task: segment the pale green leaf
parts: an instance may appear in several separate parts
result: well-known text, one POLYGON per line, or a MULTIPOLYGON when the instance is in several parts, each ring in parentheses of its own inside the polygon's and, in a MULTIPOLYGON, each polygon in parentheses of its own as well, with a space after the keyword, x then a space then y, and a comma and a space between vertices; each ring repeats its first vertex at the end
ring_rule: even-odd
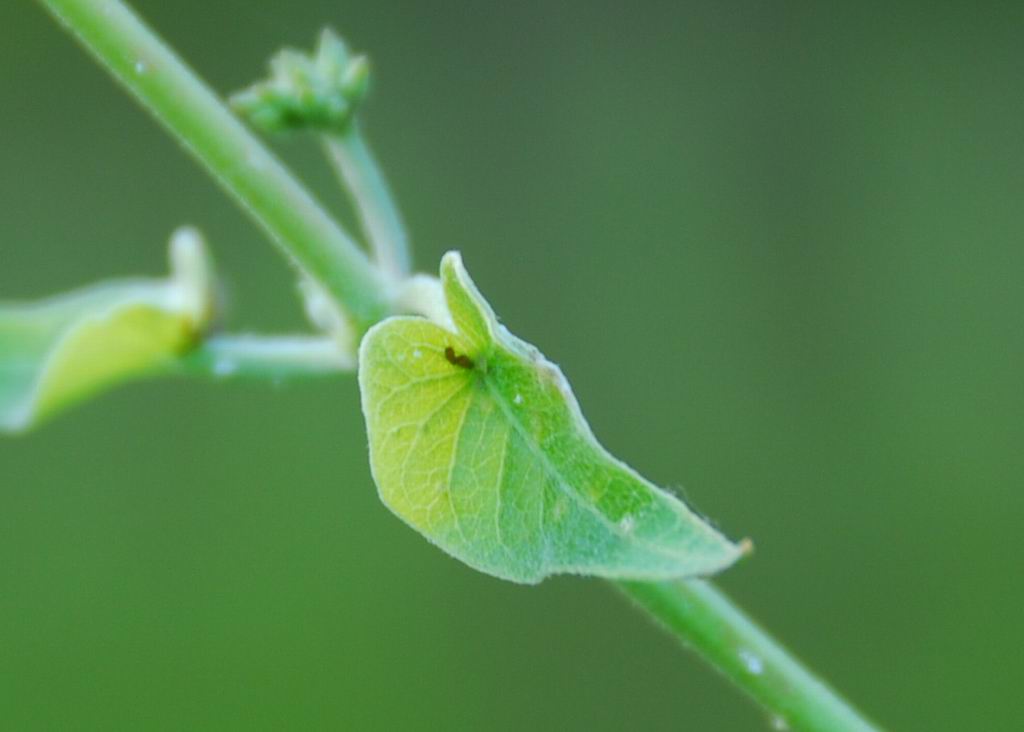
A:
POLYGON ((197 344, 212 314, 211 273, 201 241, 195 232, 185 229, 176 233, 171 245, 172 276, 164 280, 137 279, 109 282, 35 303, 0 305, 0 430, 19 431, 111 385, 161 369, 197 344))
POLYGON ((359 357, 359 380, 370 445, 371 468, 382 499, 391 510, 447 552, 479 570, 513 581, 534 583, 553 573, 575 573, 617 578, 654 579, 711 574, 731 564, 744 552, 745 544, 733 544, 671 494, 654 485, 603 449, 591 432, 561 371, 531 346, 507 332, 469 278, 457 253, 448 253, 441 263, 441 279, 451 321, 440 324, 417 317, 392 317, 370 329, 362 341, 359 357))

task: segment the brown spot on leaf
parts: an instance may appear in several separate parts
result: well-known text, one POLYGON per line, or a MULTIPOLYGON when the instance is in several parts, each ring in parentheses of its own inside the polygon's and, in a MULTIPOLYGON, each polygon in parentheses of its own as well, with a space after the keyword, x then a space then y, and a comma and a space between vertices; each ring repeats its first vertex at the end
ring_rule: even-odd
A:
POLYGON ((451 346, 447 346, 444 351, 447 361, 455 366, 470 370, 474 368, 474 361, 464 354, 456 354, 454 350, 451 346))

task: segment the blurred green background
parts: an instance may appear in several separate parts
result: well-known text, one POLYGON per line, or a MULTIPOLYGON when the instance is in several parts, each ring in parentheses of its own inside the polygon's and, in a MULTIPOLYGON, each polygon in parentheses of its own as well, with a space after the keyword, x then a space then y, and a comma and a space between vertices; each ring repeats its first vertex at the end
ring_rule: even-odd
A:
MULTIPOLYGON (((658 483, 678 488, 733 536, 754 538, 756 555, 721 578, 721 584, 805 659, 887 727, 906 730, 1020 729, 1024 672, 1024 574, 1018 548, 1024 509, 1024 318, 1024 45, 1024 5, 613 2, 511 3, 138 0, 140 10, 220 92, 229 92, 261 75, 265 60, 281 43, 310 47, 320 26, 330 23, 374 60, 377 81, 366 124, 413 231, 418 266, 432 271, 444 250, 456 247, 506 323, 564 367, 599 438, 658 483)), ((746 730, 764 728, 762 714, 598 582, 561 577, 529 590, 478 575, 432 548, 382 508, 371 482, 355 383, 343 379, 277 388, 178 382, 132 385, 86 405, 25 438, 0 440, 0 726, 4 729, 371 729, 746 730)), ((163 272, 166 236, 187 221, 205 230, 228 281, 234 327, 270 330, 302 325, 291 276, 260 234, 192 162, 31 2, 0 4, 0 298, 32 298, 112 275, 163 272)), ((314 146, 297 141, 278 147, 329 204, 347 215, 314 146)))

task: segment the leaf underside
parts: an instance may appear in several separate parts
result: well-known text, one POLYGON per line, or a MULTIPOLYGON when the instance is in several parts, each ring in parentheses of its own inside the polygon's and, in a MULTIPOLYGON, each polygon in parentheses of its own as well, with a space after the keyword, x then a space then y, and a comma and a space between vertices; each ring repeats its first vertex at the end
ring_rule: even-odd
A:
POLYGON ((40 304, 0 307, 0 429, 15 431, 30 427, 58 410, 69 406, 113 384, 144 373, 178 354, 195 338, 194 325, 189 318, 160 302, 165 283, 155 281, 151 284, 115 283, 40 304))
POLYGON ((359 380, 370 445, 371 468, 382 500, 393 512, 447 552, 478 570, 512 581, 534 583, 554 573, 574 573, 614 578, 659 579, 709 574, 729 566, 742 554, 743 546, 732 543, 672 495, 649 482, 604 450, 593 436, 562 373, 534 348, 502 327, 466 273, 457 253, 448 253, 442 261, 441 277, 453 328, 415 317, 392 317, 376 325, 364 337, 359 354, 359 380))
POLYGON ((30 428, 51 415, 120 382, 148 374, 165 367, 195 345, 210 316, 210 264, 198 233, 182 228, 171 240, 172 275, 165 279, 136 279, 106 282, 74 292, 31 303, 0 304, 0 431, 16 432, 30 428))

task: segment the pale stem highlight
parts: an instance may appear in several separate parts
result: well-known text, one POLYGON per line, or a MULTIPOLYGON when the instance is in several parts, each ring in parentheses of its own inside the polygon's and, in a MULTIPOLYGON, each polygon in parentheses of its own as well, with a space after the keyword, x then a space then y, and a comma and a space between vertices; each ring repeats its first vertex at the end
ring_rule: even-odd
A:
POLYGON ((407 232, 383 174, 363 136, 357 120, 353 120, 346 131, 340 134, 324 133, 325 149, 342 183, 352 194, 359 219, 370 246, 373 258, 384 273, 399 281, 410 273, 411 258, 407 232))

